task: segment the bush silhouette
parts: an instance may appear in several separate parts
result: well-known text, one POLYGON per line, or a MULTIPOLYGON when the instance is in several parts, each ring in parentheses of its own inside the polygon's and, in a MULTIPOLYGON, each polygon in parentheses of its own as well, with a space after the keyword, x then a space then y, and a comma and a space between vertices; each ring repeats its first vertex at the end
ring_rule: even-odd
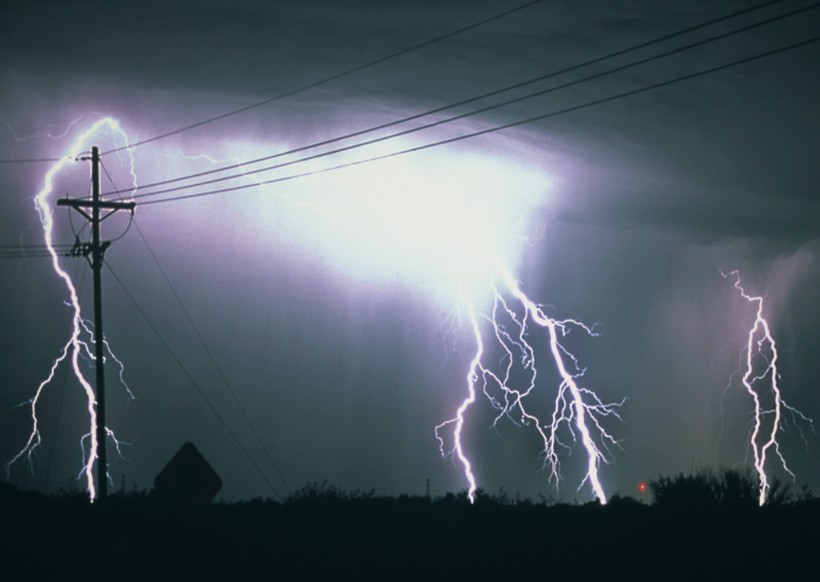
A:
POLYGON ((327 481, 311 481, 301 488, 291 493, 285 500, 285 504, 314 503, 339 503, 371 499, 375 496, 375 490, 370 490, 365 492, 359 491, 348 491, 328 483, 327 481))
MULTIPOLYGON (((654 505, 659 507, 672 508, 714 507, 718 506, 740 508, 758 506, 759 483, 755 475, 749 472, 734 470, 724 470, 717 473, 709 470, 702 470, 695 473, 686 475, 682 473, 671 477, 660 477, 650 482, 649 486, 652 493, 654 505)), ((767 505, 782 505, 794 501, 789 486, 776 479, 771 483, 767 498, 767 505)))

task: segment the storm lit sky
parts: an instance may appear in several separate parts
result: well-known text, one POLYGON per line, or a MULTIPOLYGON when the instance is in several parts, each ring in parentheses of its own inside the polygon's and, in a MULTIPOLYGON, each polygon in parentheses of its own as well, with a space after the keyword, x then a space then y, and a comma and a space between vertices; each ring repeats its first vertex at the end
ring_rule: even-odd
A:
MULTIPOLYGON (((192 441, 223 478, 222 500, 286 494, 313 480, 387 495, 424 493, 427 478, 434 496, 467 487, 458 459, 440 454, 434 427, 452 416, 467 393, 465 378, 476 347, 466 306, 489 316, 501 265, 551 317, 595 324, 596 337, 570 333, 566 344, 586 371, 581 382, 608 402, 626 402, 605 427, 618 443, 599 470, 606 493, 636 494, 639 481, 705 467, 752 467, 748 438, 754 405, 736 375, 755 310, 720 273, 738 269, 748 292, 764 296, 765 312, 780 349, 780 384, 787 403, 820 422, 820 191, 820 43, 816 42, 685 81, 498 131, 351 167, 223 193, 177 200, 171 198, 295 175, 411 149, 582 105, 812 39, 820 28, 820 9, 807 10, 711 43, 502 107, 362 147, 297 163, 300 158, 430 123, 577 80, 809 6, 808 2, 783 0, 718 24, 496 96, 327 146, 204 177, 197 182, 292 161, 293 165, 200 187, 139 198, 134 224, 124 212, 103 222, 103 237, 112 241, 103 276, 104 329, 135 398, 129 399, 113 365, 107 366, 108 424, 123 442, 121 459, 108 447, 114 486, 146 488, 183 442, 192 441)), ((104 152, 220 116, 423 43, 519 5, 480 1, 84 2, 11 1, 0 7, 0 160, 64 157, 98 145, 104 152), (107 116, 118 121, 119 131, 107 124, 73 151, 78 136, 107 116)), ((184 185, 128 189, 272 155, 434 110, 557 71, 750 7, 750 1, 545 1, 291 96, 136 147, 103 155, 102 192, 121 190, 126 197, 184 185)), ((32 425, 26 405, 71 334, 66 288, 45 258, 1 258, 0 458, 7 462, 24 446, 32 425)), ((586 460, 578 445, 562 451, 562 482, 550 484, 537 431, 506 418, 492 423, 497 413, 481 394, 467 414, 462 439, 480 487, 534 498, 593 499, 583 480, 586 460)), ((32 460, 11 466, 9 482, 44 491, 83 486, 80 438, 87 429, 84 396, 77 382, 60 367, 40 406, 42 442, 32 460)), ((1 163, 0 250, 44 243, 35 201, 51 163, 1 163)), ((807 424, 788 424, 781 433, 781 451, 800 484, 820 493, 820 438, 807 424)), ((89 163, 72 162, 56 175, 51 198, 89 195, 89 163)), ((548 420, 558 382, 546 353, 540 353, 538 390, 530 406, 548 420)), ((88 237, 82 218, 62 208, 54 212, 56 243, 88 237)), ((92 314, 91 272, 82 259, 62 258, 80 291, 84 316, 92 314)), ((503 355, 489 348, 484 363, 493 368, 503 355)), ((532 343, 546 351, 540 329, 531 328, 532 343)))

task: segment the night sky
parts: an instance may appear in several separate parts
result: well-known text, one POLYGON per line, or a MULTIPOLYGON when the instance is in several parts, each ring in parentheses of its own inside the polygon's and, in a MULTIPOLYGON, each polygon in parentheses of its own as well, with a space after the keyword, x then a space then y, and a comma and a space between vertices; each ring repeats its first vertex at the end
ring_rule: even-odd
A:
MULTIPOLYGON (((210 196, 138 207, 134 224, 107 252, 103 283, 105 330, 136 399, 129 400, 113 365, 107 368, 108 424, 125 444, 109 470, 116 486, 145 488, 185 440, 195 443, 224 480, 223 500, 274 495, 237 440, 281 496, 313 480, 385 494, 423 494, 427 478, 434 496, 466 487, 460 465, 440 453, 433 428, 453 415, 466 392, 465 375, 476 347, 457 287, 486 315, 492 307, 492 284, 470 274, 456 283, 452 266, 494 253, 551 316, 596 324, 597 338, 571 334, 566 343, 586 370, 583 383, 609 402, 627 400, 606 428, 620 443, 600 472, 606 492, 636 494, 639 481, 705 467, 751 467, 748 437, 753 405, 736 375, 755 310, 720 272, 739 269, 748 292, 762 296, 780 353, 781 388, 788 403, 820 421, 820 304, 820 114, 820 42, 695 78, 512 128, 334 172, 210 196)), ((117 119, 126 135, 101 130, 89 143, 105 151, 221 115, 357 67, 498 14, 518 3, 475 1, 78 2, 13 0, 0 7, 0 160, 62 157, 79 134, 106 115, 117 119)), ((133 149, 137 183, 151 183, 281 152, 445 106, 612 53, 751 6, 750 1, 546 1, 295 95, 133 149)), ((379 144, 213 186, 160 195, 158 199, 275 178, 427 144, 600 100, 814 38, 820 28, 820 10, 815 9, 607 76, 379 144)), ((70 336, 66 289, 43 258, 1 258, 0 459, 9 460, 24 445, 32 424, 25 405, 70 336)), ((568 500, 593 498, 583 480, 584 454, 577 446, 562 453, 563 482, 550 485, 536 431, 504 418, 493 427, 494 409, 481 397, 467 415, 463 442, 482 488, 568 500)), ((25 461, 11 467, 10 482, 33 489, 83 488, 79 440, 87 426, 83 393, 62 367, 42 399, 40 445, 30 470, 25 461)), ((781 1, 725 22, 526 87, 367 136, 378 136, 573 81, 808 6, 809 2, 781 1)), ((4 163, 0 165, 0 247, 43 244, 34 202, 50 163, 4 163)), ((820 437, 807 424, 786 426, 781 451, 801 484, 820 492, 820 437)), ((77 162, 59 174, 52 197, 89 195, 88 164, 77 162)), ((103 192, 131 186, 128 153, 104 155, 103 192)), ((92 315, 91 271, 80 258, 61 259, 81 289, 84 315, 92 315)), ((540 359, 543 372, 532 406, 548 419, 556 382, 547 359, 540 359)), ((56 242, 71 245, 84 220, 62 208, 55 213, 56 242)), ((104 222, 103 238, 115 239, 130 226, 124 212, 104 222)))

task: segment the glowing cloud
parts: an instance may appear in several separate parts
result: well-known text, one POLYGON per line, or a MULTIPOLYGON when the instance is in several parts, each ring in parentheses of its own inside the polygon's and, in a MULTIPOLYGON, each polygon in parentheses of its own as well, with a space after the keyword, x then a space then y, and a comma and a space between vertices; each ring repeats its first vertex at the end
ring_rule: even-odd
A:
MULTIPOLYGON (((598 468, 610 458, 609 446, 617 444, 601 423, 606 416, 618 416, 619 403, 605 403, 590 389, 579 384, 584 371, 577 359, 561 342, 572 329, 595 336, 594 329, 574 320, 552 318, 524 292, 516 277, 535 210, 546 203, 551 185, 544 173, 503 157, 443 149, 418 155, 398 157, 258 188, 254 195, 238 194, 229 200, 231 210, 240 208, 258 246, 260 233, 275 231, 309 252, 328 258, 345 276, 358 281, 382 283, 398 279, 413 283, 424 294, 443 302, 449 309, 466 311, 476 348, 466 373, 467 395, 452 418, 435 427, 442 454, 453 453, 463 467, 471 502, 478 484, 467 452, 470 447, 464 429, 480 389, 498 412, 495 423, 503 418, 532 427, 540 435, 551 481, 560 480, 560 452, 579 442, 586 454, 585 482, 602 504, 607 501, 598 468), (540 358, 529 337, 535 330, 543 330, 547 361, 558 380, 551 410, 534 411, 527 398, 545 384, 537 380, 540 358), (498 366, 486 363, 500 352, 503 356, 498 366), (571 441, 562 442, 562 435, 571 435, 571 441)), ((77 365, 83 331, 93 334, 82 319, 75 288, 51 247, 53 224, 49 199, 54 175, 103 127, 121 133, 116 121, 107 118, 94 124, 71 145, 71 156, 50 170, 36 202, 55 269, 68 288, 74 313, 73 335, 32 401, 33 432, 25 448, 11 462, 30 452, 40 443, 35 406, 58 364, 71 353, 75 374, 86 391, 91 429, 84 469, 91 498, 96 496, 92 474, 97 452, 94 393, 77 365)), ((209 154, 169 155, 164 146, 146 151, 145 167, 161 167, 177 175, 195 172, 194 166, 259 157, 246 142, 228 155, 230 143, 215 144, 209 154), (165 164, 151 163, 153 155, 165 164)), ((301 173, 323 168, 314 160, 298 168, 301 173)), ((202 216, 189 204, 186 220, 197 220, 202 216)), ((364 157, 383 155, 386 150, 370 149, 364 157)), ((396 150, 411 144, 397 143, 396 150)), ((346 162, 335 157, 334 164, 346 162)), ((220 205, 218 198, 208 204, 220 205)))
POLYGON ((263 208, 255 220, 276 216, 277 224, 313 252, 326 256, 348 276, 369 281, 384 282, 398 278, 431 292, 452 306, 460 295, 468 295, 471 301, 485 302, 492 297, 491 290, 496 273, 494 265, 501 263, 516 272, 526 242, 528 226, 534 209, 545 202, 551 182, 543 173, 486 155, 457 152, 439 152, 435 156, 430 154, 400 157, 307 178, 296 184, 279 184, 270 189, 272 196, 258 199, 263 208))

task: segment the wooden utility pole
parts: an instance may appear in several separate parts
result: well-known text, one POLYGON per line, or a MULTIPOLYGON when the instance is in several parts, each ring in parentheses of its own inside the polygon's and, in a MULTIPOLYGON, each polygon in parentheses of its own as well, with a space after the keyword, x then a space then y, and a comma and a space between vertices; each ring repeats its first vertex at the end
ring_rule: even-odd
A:
POLYGON ((96 433, 97 447, 97 490, 99 499, 105 499, 108 490, 106 445, 107 435, 105 420, 104 338, 103 333, 101 290, 101 273, 104 254, 111 241, 100 241, 100 222, 118 210, 127 210, 133 213, 136 205, 135 201, 107 202, 101 200, 100 185, 100 155, 98 146, 93 146, 91 152, 91 156, 80 159, 91 161, 92 196, 90 201, 86 199, 61 199, 57 201, 57 206, 69 206, 89 220, 92 227, 92 241, 90 245, 83 245, 81 254, 88 257, 93 273, 94 301, 94 323, 96 388, 95 392, 97 425, 96 433), (105 215, 101 215, 101 210, 110 210, 105 215))

